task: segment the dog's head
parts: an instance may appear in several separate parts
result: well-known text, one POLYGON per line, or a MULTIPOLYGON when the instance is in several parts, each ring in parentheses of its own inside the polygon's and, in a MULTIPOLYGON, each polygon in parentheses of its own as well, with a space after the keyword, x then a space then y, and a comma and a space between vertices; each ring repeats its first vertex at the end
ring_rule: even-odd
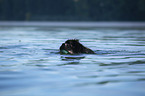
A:
POLYGON ((78 39, 71 39, 69 40, 68 40, 64 43, 62 44, 60 48, 60 52, 64 54, 75 54, 82 53, 83 47, 82 43, 81 45, 78 39))

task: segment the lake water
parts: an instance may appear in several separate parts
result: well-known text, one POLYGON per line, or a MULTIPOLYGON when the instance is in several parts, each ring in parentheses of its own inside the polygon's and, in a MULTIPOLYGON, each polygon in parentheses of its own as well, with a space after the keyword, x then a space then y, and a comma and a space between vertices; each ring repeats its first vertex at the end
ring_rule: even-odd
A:
POLYGON ((63 26, 59 27, 55 26, 38 26, 20 26, 16 25, 12 26, 0 26, 0 96, 145 96, 145 28, 126 27, 124 28, 120 26, 115 28, 111 27, 107 28, 103 27, 79 26, 80 27, 63 26), (95 51, 96 54, 65 55, 59 55, 59 49, 60 45, 68 39, 80 39, 80 42, 85 46, 95 51))

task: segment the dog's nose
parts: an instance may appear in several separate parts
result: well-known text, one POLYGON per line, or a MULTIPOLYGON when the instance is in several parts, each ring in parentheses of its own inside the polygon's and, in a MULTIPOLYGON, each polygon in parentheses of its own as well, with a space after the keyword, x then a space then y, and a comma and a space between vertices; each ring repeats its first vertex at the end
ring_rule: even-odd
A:
POLYGON ((65 49, 65 43, 63 43, 60 48, 60 50, 65 49))

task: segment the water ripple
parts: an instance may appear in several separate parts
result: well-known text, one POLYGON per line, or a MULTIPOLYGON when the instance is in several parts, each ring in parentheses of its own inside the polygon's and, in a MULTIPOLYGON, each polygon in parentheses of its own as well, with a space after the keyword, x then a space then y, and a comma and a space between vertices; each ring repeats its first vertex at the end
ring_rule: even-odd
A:
MULTIPOLYGON (((135 93, 142 92, 141 96, 145 94, 144 90, 145 78, 145 51, 144 47, 145 43, 145 29, 137 29, 127 28, 129 29, 119 28, 72 28, 70 27, 64 28, 32 27, 6 27, 4 28, 0 27, 0 94, 3 93, 3 96, 9 96, 15 94, 19 94, 16 96, 24 96, 36 93, 35 95, 42 93, 47 96, 50 93, 58 93, 56 94, 65 92, 76 93, 76 94, 72 96, 79 96, 83 93, 88 93, 84 95, 89 96, 97 92, 97 94, 103 90, 103 93, 109 89, 109 92, 117 92, 117 94, 120 94, 120 90, 124 90, 125 94, 130 94, 135 93), (78 38, 83 45, 94 50, 96 54, 90 54, 68 55, 59 55, 59 46, 69 38, 78 38), (82 93, 77 94, 78 91, 82 93)), ((63 96, 68 96, 67 94, 63 96)))

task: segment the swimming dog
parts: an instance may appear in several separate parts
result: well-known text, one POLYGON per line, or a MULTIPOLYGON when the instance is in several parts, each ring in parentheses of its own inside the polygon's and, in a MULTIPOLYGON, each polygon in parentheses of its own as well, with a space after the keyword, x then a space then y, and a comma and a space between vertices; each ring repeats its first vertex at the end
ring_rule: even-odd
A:
POLYGON ((65 40, 65 44, 64 42, 60 47, 60 53, 63 54, 79 54, 83 53, 88 54, 94 54, 95 52, 88 48, 84 46, 80 43, 78 39, 70 39, 66 41, 65 40))

